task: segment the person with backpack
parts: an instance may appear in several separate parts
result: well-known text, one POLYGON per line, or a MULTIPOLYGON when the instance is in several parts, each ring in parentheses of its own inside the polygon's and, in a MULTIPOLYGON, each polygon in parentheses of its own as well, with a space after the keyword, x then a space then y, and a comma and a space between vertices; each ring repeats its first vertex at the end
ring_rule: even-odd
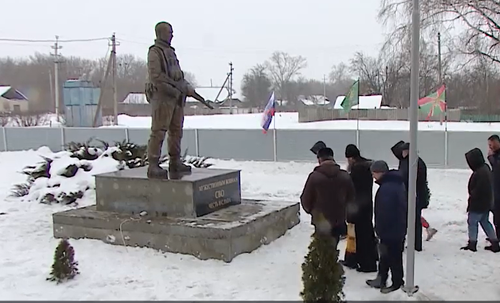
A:
MULTIPOLYGON (((422 235, 424 224, 427 232, 427 240, 431 239, 437 231, 436 229, 431 229, 430 225, 424 223, 428 222, 422 216, 422 210, 428 208, 430 197, 430 191, 428 187, 427 176, 427 167, 424 161, 418 156, 416 190, 416 205, 415 228, 415 251, 422 251, 422 235)), ((399 161, 398 169, 402 176, 407 190, 408 192, 409 170, 409 151, 410 143, 399 141, 390 149, 399 161)))

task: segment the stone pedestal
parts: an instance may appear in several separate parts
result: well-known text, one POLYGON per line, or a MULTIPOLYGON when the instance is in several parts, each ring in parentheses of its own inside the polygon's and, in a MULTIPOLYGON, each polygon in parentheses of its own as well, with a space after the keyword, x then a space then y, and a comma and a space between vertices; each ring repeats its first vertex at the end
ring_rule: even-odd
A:
POLYGON ((147 179, 147 167, 138 168, 96 175, 96 190, 97 210, 132 214, 138 214, 144 211, 153 216, 170 217, 199 217, 229 206, 241 204, 240 175, 240 170, 210 169, 195 169, 189 174, 181 174, 169 179, 147 179))
POLYGON ((169 252, 189 254, 201 259, 217 259, 229 262, 239 254, 252 252, 263 244, 267 244, 285 234, 287 230, 300 223, 299 203, 280 201, 262 201, 241 199, 240 188, 240 170, 194 169, 192 173, 178 176, 174 179, 164 180, 150 179, 146 178, 146 168, 139 168, 96 175, 96 205, 66 211, 53 214, 53 229, 55 238, 98 239, 110 244, 146 247, 169 252))

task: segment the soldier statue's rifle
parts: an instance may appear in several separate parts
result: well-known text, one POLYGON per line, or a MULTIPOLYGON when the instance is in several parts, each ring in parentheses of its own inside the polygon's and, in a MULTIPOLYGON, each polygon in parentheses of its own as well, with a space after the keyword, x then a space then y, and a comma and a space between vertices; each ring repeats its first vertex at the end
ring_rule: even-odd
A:
POLYGON ((164 79, 167 83, 171 85, 185 95, 193 98, 204 105, 210 109, 214 109, 205 99, 194 90, 193 90, 190 95, 187 91, 186 87, 180 83, 169 78, 170 77, 165 77, 164 79))

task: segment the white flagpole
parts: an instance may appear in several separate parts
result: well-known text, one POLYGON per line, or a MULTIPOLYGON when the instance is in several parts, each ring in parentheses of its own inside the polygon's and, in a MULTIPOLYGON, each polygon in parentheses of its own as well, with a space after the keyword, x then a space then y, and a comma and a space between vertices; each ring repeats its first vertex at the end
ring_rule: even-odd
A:
POLYGON ((357 110, 356 132, 356 145, 359 149, 360 148, 359 143, 360 145, 360 133, 359 124, 360 106, 360 101, 359 90, 360 82, 359 84, 359 79, 358 77, 357 83, 358 87, 357 94, 358 102, 357 106, 358 106, 357 110))
POLYGON ((360 141, 360 137, 359 120, 359 105, 358 103, 357 115, 356 132, 356 145, 359 149, 360 147, 359 145, 360 141))
POLYGON ((277 108, 275 100, 274 91, 272 94, 274 100, 273 100, 275 112, 274 111, 273 126, 273 158, 274 162, 277 162, 277 141, 276 126, 277 112, 277 108))

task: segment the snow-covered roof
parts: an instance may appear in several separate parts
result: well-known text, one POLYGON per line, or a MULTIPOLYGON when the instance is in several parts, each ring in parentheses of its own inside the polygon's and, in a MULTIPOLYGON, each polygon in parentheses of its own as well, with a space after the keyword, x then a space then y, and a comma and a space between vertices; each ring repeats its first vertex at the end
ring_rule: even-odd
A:
MULTIPOLYGON (((213 102, 221 102, 227 99, 229 95, 228 89, 224 87, 221 92, 221 87, 196 87, 196 92, 200 95, 205 98, 205 100, 213 102), (219 92, 220 90, 220 94, 217 99, 218 100, 215 100, 219 92)), ((199 102, 194 99, 190 97, 187 97, 186 102, 199 102)), ((232 98, 235 98, 234 94, 232 98)))
POLYGON ((322 95, 312 95, 304 99, 304 97, 303 96, 299 97, 299 101, 301 101, 304 105, 308 106, 317 105, 325 105, 330 104, 330 102, 328 98, 322 95))
POLYGON ((129 93, 126 97, 122 102, 122 103, 127 104, 148 104, 146 97, 144 93, 129 93))
POLYGON ((23 100, 28 101, 28 98, 18 90, 12 88, 12 86, 0 86, 0 97, 2 97, 9 100, 23 100))
MULTIPOLYGON (((380 109, 381 107, 382 99, 382 95, 374 95, 370 96, 360 96, 359 99, 359 105, 353 106, 352 109, 380 109)), ((336 100, 334 105, 334 109, 342 109, 341 104, 345 97, 346 96, 338 96, 336 100)))

